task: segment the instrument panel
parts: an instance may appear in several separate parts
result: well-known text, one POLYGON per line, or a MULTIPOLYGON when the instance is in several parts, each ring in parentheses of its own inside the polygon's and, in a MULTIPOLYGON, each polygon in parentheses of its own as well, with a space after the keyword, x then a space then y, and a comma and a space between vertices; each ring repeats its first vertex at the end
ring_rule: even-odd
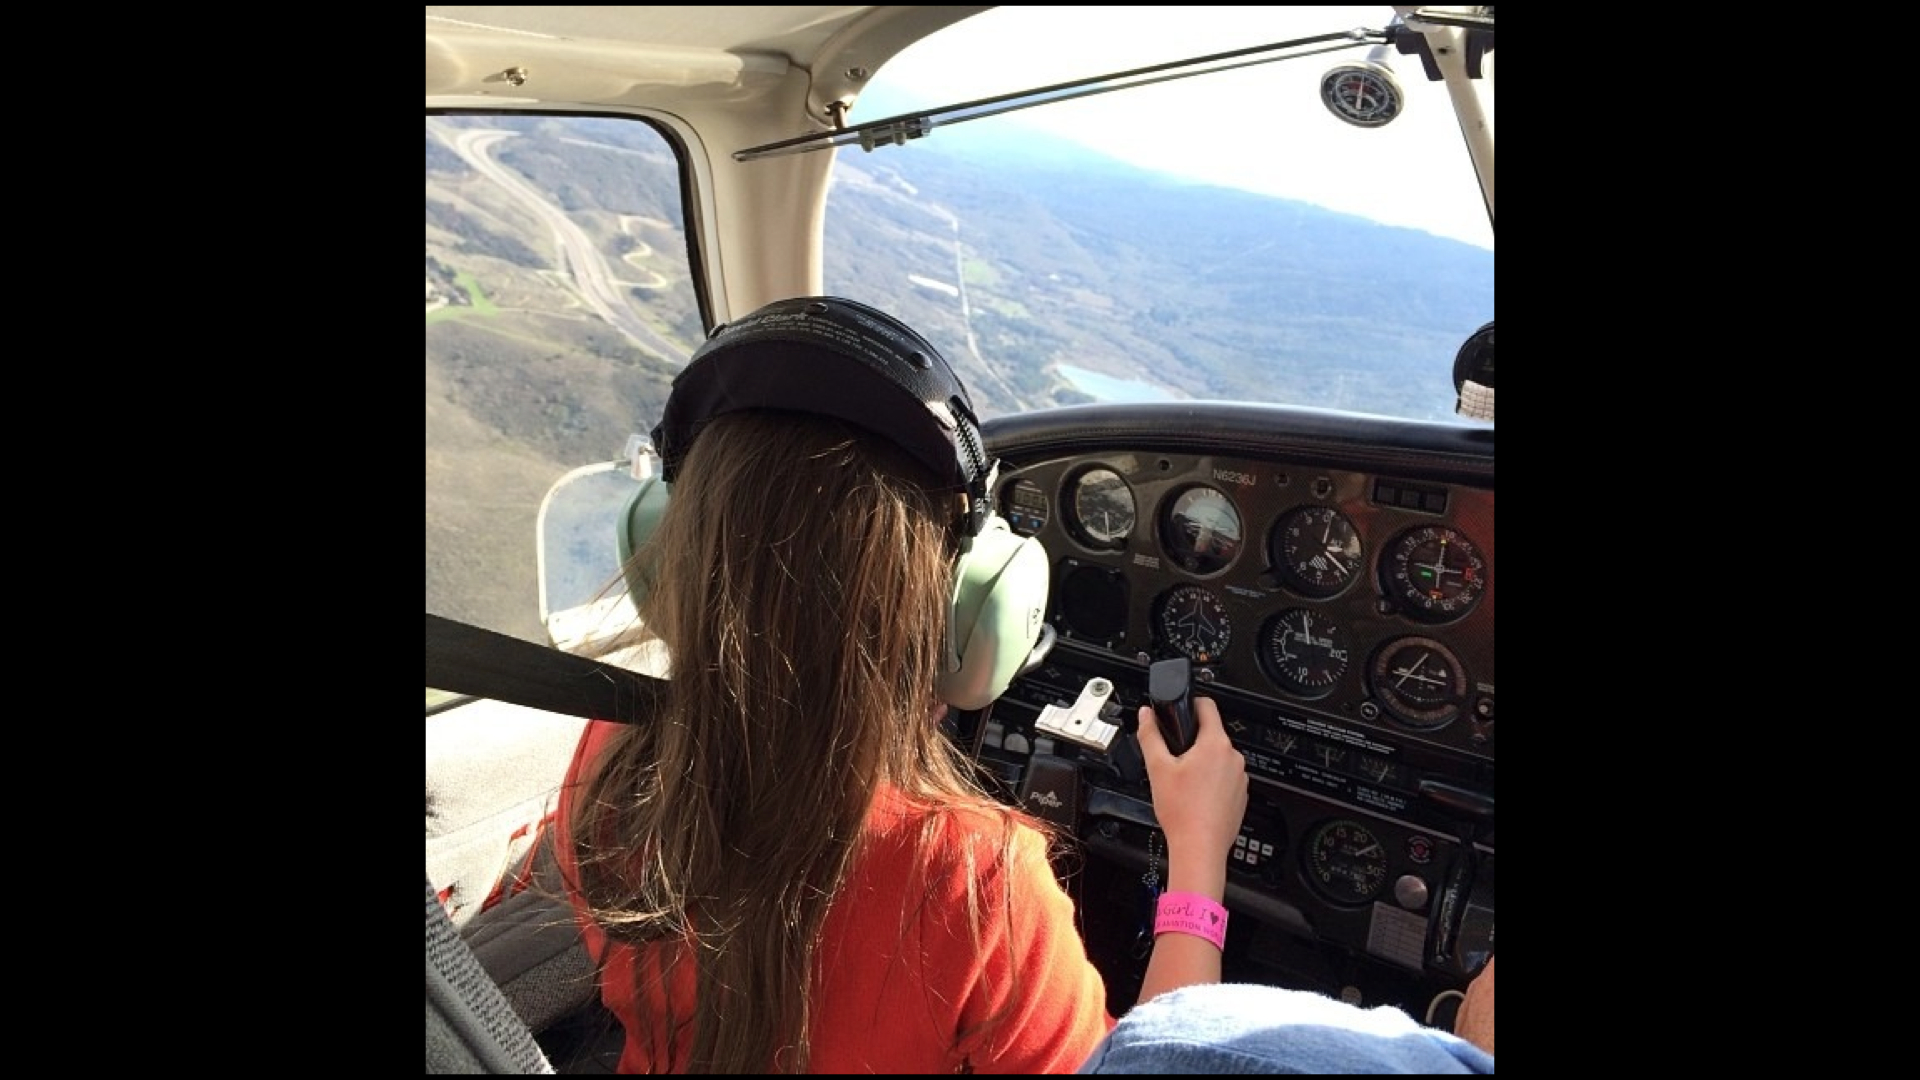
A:
POLYGON ((1496 593, 1492 430, 1268 406, 1192 402, 1085 406, 989 421, 982 429, 1000 465, 994 505, 1015 532, 1040 542, 1053 569, 1046 617, 1057 638, 1045 660, 1019 676, 970 737, 978 758, 1021 805, 1074 833, 1085 851, 1088 881, 1106 881, 1113 903, 1087 905, 1087 938, 1118 1009, 1131 1004, 1142 876, 1154 870, 1156 826, 1143 763, 1127 734, 1104 751, 1053 741, 1034 726, 1045 707, 1070 705, 1091 679, 1112 683, 1112 722, 1130 727, 1154 661, 1183 656, 1192 663, 1194 693, 1213 698, 1253 780, 1249 812, 1229 865, 1228 904, 1252 930, 1227 945, 1227 977, 1302 986, 1420 1009, 1473 976, 1492 952, 1496 687, 1493 623, 1496 593))
POLYGON ((1494 757, 1496 681, 1493 646, 1493 491, 1362 470, 1203 454, 1110 452, 1072 455, 1002 473, 999 508, 1017 533, 1039 537, 1054 562, 1049 618, 1061 640, 1082 643, 1131 664, 1184 655, 1196 665, 1196 679, 1308 716, 1318 716, 1490 760, 1494 757))

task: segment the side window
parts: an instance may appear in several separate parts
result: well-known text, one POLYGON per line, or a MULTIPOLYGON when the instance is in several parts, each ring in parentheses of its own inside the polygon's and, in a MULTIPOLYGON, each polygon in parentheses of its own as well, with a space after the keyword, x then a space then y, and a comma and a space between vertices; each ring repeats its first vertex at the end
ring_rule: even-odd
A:
POLYGON ((426 116, 426 611, 543 644, 536 570, 536 520, 542 498, 554 483, 576 467, 619 457, 630 435, 659 414, 673 376, 703 336, 682 211, 681 168, 672 143, 643 121, 604 117, 459 114, 426 116))

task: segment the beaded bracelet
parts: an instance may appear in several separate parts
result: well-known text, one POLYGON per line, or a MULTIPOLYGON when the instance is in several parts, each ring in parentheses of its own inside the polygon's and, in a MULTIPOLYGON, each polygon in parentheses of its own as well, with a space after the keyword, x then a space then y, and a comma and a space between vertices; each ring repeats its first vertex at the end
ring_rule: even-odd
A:
POLYGON ((1229 913, 1221 904, 1202 894, 1186 892, 1166 892, 1159 895, 1156 912, 1155 935, 1171 932, 1187 934, 1203 938, 1223 950, 1229 913))

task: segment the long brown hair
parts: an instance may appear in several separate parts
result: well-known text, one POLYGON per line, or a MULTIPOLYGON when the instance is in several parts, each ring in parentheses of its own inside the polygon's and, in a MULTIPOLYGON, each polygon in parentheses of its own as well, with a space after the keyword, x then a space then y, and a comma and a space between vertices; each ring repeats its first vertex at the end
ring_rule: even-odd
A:
POLYGON ((995 813, 1004 824, 1000 859, 1006 859, 1016 813, 984 793, 965 759, 932 721, 956 546, 950 530, 956 493, 929 489, 930 475, 891 444, 835 419, 749 410, 711 419, 690 449, 655 537, 634 556, 644 630, 664 642, 671 657, 670 690, 662 713, 617 735, 579 798, 572 829, 583 894, 612 940, 640 946, 663 942, 672 963, 696 963, 689 1072, 806 1072, 816 959, 825 914, 848 876, 872 799, 884 784, 931 811, 921 842, 925 860, 942 810, 967 808, 995 813))

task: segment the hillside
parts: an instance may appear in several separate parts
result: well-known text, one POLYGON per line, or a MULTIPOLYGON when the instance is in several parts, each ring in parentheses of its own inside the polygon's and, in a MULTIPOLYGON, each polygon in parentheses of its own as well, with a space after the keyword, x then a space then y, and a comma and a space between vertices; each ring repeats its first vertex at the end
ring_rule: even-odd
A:
MULTIPOLYGON (((983 417, 1086 401, 1095 379, 1165 397, 1290 402, 1436 419, 1451 417, 1450 359, 1468 334, 1492 317, 1492 252, 1459 242, 1272 197, 1171 179, 1006 127, 981 126, 871 153, 840 149, 827 214, 826 288, 892 310, 931 338, 962 373, 983 417)), ((674 158, 651 128, 615 119, 428 117, 426 146, 427 324, 427 581, 429 610, 539 639, 533 566, 535 513, 548 485, 571 468, 616 457, 629 435, 651 430, 675 373, 704 333, 692 294, 674 158)))

